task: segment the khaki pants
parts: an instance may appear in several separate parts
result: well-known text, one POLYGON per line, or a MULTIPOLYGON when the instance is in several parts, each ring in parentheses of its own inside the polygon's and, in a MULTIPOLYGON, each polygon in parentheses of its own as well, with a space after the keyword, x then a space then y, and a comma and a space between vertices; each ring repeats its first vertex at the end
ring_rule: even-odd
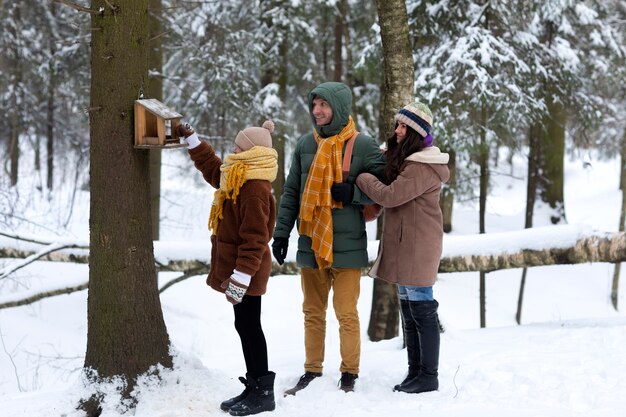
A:
POLYGON ((360 286, 361 270, 357 268, 339 268, 319 269, 305 268, 301 270, 303 296, 304 294, 303 309, 305 324, 305 371, 316 372, 322 372, 325 349, 326 313, 330 289, 333 288, 333 306, 339 323, 341 364, 340 371, 358 374, 360 359, 360 325, 357 307, 357 303, 360 293, 360 286))

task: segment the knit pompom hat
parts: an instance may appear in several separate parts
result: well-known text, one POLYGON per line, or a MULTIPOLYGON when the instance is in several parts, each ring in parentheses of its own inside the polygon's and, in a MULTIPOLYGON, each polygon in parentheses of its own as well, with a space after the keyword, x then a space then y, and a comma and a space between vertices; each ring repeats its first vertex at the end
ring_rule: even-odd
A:
POLYGON ((399 110, 395 117, 396 121, 401 122, 409 126, 425 138, 430 135, 433 122, 433 116, 428 106, 420 101, 415 101, 412 103, 408 104, 399 110))
POLYGON ((262 146, 270 148, 272 147, 272 139, 271 134, 274 130, 274 123, 270 120, 268 120, 263 123, 262 127, 249 127, 244 129, 238 133, 235 139, 235 144, 245 152, 255 146, 262 146))

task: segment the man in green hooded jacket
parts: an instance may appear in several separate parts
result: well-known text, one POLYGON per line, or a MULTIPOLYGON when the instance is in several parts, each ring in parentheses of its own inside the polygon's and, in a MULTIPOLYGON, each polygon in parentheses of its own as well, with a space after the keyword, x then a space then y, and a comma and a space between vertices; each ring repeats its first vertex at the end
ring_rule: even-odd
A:
POLYGON ((333 288, 333 306, 339 323, 341 363, 340 368, 341 375, 340 388, 347 392, 352 391, 359 372, 360 354, 360 327, 357 305, 360 289, 361 268, 368 266, 367 239, 362 211, 363 205, 373 202, 353 184, 360 173, 369 172, 382 179, 384 168, 384 157, 373 137, 357 133, 351 113, 352 95, 345 83, 325 82, 314 88, 307 97, 314 130, 300 137, 294 151, 278 212, 272 247, 274 256, 279 264, 283 263, 287 253, 290 233, 297 221, 299 234, 296 261, 301 270, 305 332, 305 372, 295 386, 284 393, 293 395, 304 388, 314 379, 322 375, 325 345, 326 315, 329 292, 333 288), (354 140, 354 145, 349 173, 346 182, 342 181, 342 158, 347 140, 354 140))

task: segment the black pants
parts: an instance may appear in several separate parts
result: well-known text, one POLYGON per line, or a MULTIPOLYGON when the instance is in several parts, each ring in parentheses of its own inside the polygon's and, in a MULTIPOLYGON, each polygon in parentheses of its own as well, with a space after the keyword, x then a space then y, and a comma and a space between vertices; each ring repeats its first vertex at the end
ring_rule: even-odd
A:
POLYGON ((240 337, 246 366, 247 374, 253 378, 257 378, 268 374, 268 361, 266 340, 263 332, 260 319, 261 311, 261 296, 253 296, 245 295, 241 303, 234 305, 235 323, 235 327, 240 337))

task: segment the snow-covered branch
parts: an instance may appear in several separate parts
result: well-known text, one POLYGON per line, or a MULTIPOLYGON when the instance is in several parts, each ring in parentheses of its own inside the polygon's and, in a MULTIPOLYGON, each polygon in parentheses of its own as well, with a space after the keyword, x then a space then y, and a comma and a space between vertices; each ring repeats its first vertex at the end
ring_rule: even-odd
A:
POLYGON ((59 295, 69 294, 75 292, 84 290, 88 288, 88 282, 86 282, 77 286, 70 287, 66 287, 49 291, 41 292, 29 297, 18 300, 11 301, 0 303, 0 309, 15 307, 31 304, 38 301, 42 300, 42 299, 59 295))

